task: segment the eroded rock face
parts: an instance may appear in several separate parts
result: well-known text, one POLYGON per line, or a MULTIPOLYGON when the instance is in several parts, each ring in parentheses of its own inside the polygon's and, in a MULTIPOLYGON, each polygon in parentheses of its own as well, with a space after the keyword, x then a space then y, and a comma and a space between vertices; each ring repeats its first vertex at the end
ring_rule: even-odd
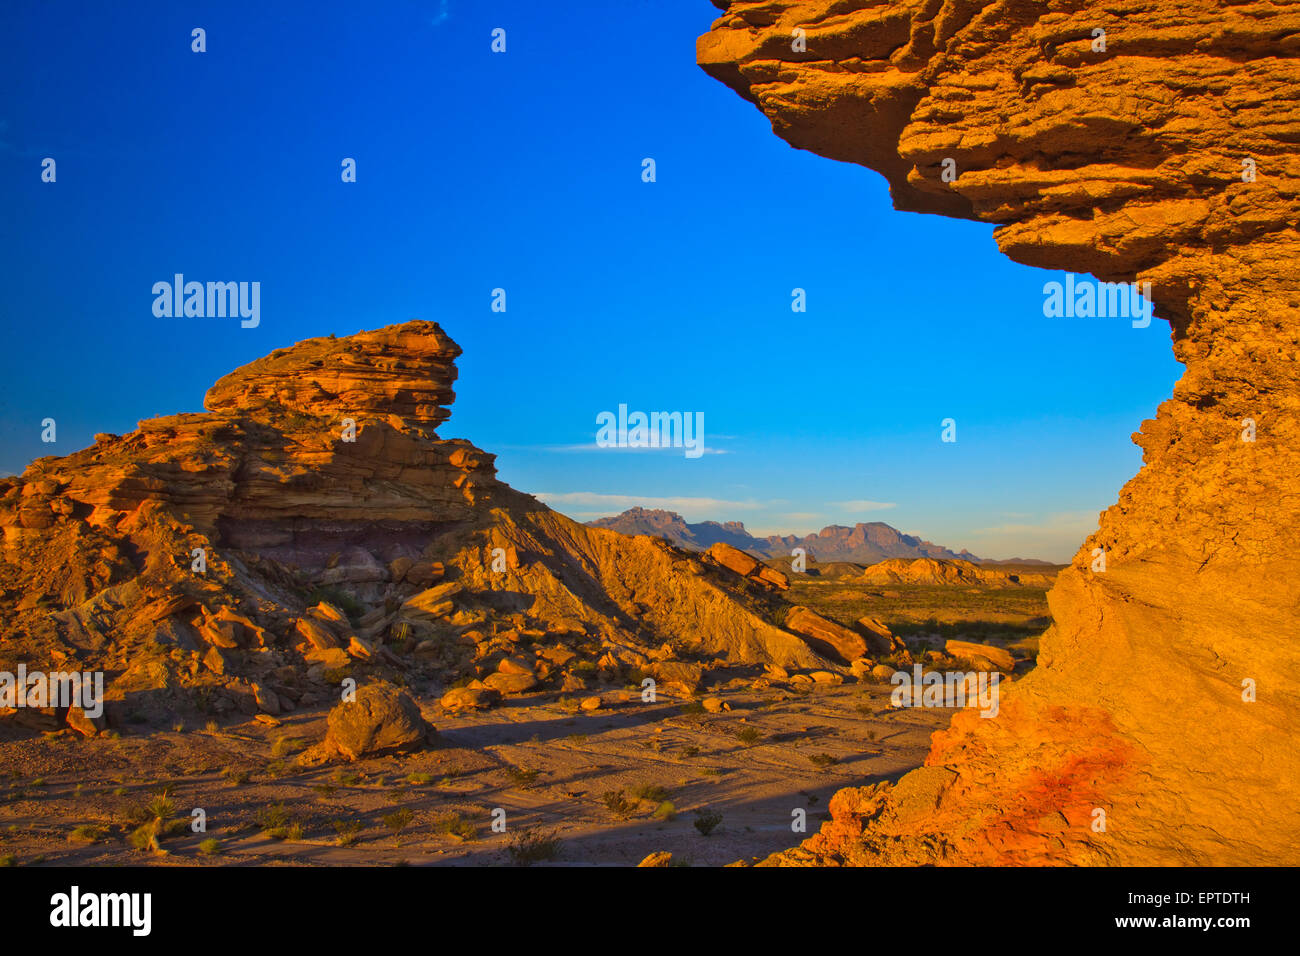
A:
POLYGON ((212 411, 233 411, 279 422, 289 413, 359 420, 371 418, 391 421, 396 427, 417 432, 427 438, 436 438, 435 428, 449 417, 459 348, 435 322, 411 322, 341 338, 316 338, 275 352, 223 377, 207 392, 204 406, 212 411))
POLYGON ((1133 438, 1144 450, 1144 468, 1125 487, 1049 594, 1055 625, 1044 638, 1038 669, 1008 692, 998 719, 962 714, 936 740, 927 767, 954 771, 919 800, 905 787, 841 796, 823 833, 776 862, 1025 862, 1259 864, 1300 862, 1299 766, 1294 740, 1300 693, 1297 623, 1300 445, 1300 232, 1300 5, 1262 2, 883 0, 714 1, 725 11, 697 45, 700 66, 756 104, 790 144, 877 170, 888 180, 896 208, 993 222, 1000 250, 1025 265, 1090 273, 1102 281, 1150 283, 1157 318, 1169 321, 1175 355, 1187 368, 1173 395, 1133 438), (1105 549, 1106 571, 1091 570, 1095 548, 1105 549), (1092 829, 1098 808, 1108 815, 1105 833, 1092 829), (1258 700, 1242 701, 1247 679, 1256 684, 1258 700))
POLYGON ((458 348, 436 324, 415 321, 349 337, 309 339, 233 372, 210 389, 207 412, 148 420, 126 436, 99 435, 94 446, 64 457, 35 460, 21 476, 0 479, 0 671, 17 664, 105 672, 107 721, 115 727, 166 720, 202 706, 205 717, 279 715, 336 698, 343 677, 393 677, 442 695, 451 685, 488 686, 494 693, 448 696, 449 704, 488 706, 501 694, 568 691, 627 681, 647 667, 760 664, 818 670, 832 666, 807 640, 776 624, 776 598, 663 541, 580 525, 496 480, 492 456, 464 441, 439 438, 432 429, 447 416, 458 348))

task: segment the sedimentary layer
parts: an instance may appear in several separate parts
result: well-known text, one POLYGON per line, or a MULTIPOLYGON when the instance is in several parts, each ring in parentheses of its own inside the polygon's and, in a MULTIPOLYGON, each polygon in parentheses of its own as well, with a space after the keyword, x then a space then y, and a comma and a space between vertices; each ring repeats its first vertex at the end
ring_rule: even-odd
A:
MULTIPOLYGON (((496 479, 493 456, 465 441, 440 439, 434 429, 449 416, 458 348, 436 323, 415 321, 343 338, 315 338, 278 351, 224 377, 206 395, 207 412, 148 419, 127 435, 100 434, 91 448, 34 461, 21 476, 0 479, 0 669, 104 671, 110 722, 148 722, 191 713, 280 712, 325 702, 341 675, 375 670, 436 692, 454 684, 506 694, 538 690, 573 693, 657 677, 667 691, 692 693, 710 669, 741 666, 844 671, 852 661, 826 659, 817 640, 782 626, 777 586, 784 578, 765 566, 737 570, 647 536, 629 536, 573 522, 496 479)), ((0 713, 32 729, 54 729, 64 717, 82 732, 97 732, 83 720, 42 703, 0 713)))
POLYGON ((724 13, 698 42, 699 65, 756 105, 790 144, 883 174, 897 208, 990 222, 1000 251, 1026 265, 1088 273, 1106 282, 1149 283, 1156 317, 1169 323, 1175 357, 1187 367, 1173 394, 1133 436, 1145 461, 1049 593, 1055 624, 1043 638, 1039 668, 1012 690, 995 720, 962 714, 936 739, 926 767, 890 786, 840 793, 824 831, 773 862, 1295 863, 1300 860, 1300 758, 1294 743, 1300 699, 1300 560, 1300 373, 1300 231, 1300 5, 1210 0, 779 0, 714 2, 724 13))

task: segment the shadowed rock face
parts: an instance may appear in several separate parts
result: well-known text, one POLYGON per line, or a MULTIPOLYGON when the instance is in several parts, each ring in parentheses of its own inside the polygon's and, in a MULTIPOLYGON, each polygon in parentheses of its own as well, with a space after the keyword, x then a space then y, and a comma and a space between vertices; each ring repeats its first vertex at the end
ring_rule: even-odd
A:
POLYGON ((786 0, 716 3, 725 13, 698 42, 699 65, 756 104, 791 145, 877 170, 887 179, 896 208, 995 222, 998 248, 1019 263, 1092 274, 1107 282, 1150 282, 1156 317, 1170 322, 1175 357, 1187 367, 1173 394, 1133 438, 1144 450, 1144 468, 1122 490, 1049 595, 1055 625, 1044 638, 1039 668, 1008 692, 998 719, 962 714, 936 739, 926 768, 893 789, 843 791, 823 832, 774 862, 1294 863, 1300 860, 1300 761, 1293 743, 1300 695, 1300 565, 1295 552, 1300 536, 1300 232, 1300 5, 1212 0, 1052 0, 786 0), (1095 548, 1106 550, 1105 573, 1090 571, 1095 548), (1258 701, 1241 699, 1246 678, 1257 683, 1258 701), (1108 815, 1105 833, 1093 831, 1097 808, 1108 815), (791 49, 796 28, 804 30, 805 52, 791 49), (941 176, 946 158, 955 162, 955 181, 941 176), (1256 440, 1242 440, 1251 420, 1256 440))

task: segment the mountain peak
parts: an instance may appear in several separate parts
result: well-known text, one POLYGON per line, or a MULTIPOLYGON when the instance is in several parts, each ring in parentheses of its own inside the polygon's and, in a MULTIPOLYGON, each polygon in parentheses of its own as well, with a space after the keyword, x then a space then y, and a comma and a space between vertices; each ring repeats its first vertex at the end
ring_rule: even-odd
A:
POLYGON ((983 561, 966 550, 955 552, 912 535, 905 534, 883 522, 866 522, 850 526, 834 524, 808 535, 772 535, 762 538, 753 536, 738 521, 689 523, 675 512, 632 507, 618 515, 593 520, 588 524, 629 534, 648 534, 667 538, 676 545, 693 550, 705 550, 720 541, 761 558, 769 558, 788 554, 791 549, 800 547, 817 560, 871 563, 892 558, 963 558, 976 562, 983 561))

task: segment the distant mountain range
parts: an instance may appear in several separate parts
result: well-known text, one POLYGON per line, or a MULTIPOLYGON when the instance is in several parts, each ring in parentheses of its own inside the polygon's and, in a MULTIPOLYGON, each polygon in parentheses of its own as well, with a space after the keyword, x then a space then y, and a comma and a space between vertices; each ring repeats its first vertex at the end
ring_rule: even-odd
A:
POLYGON ((590 526, 610 529, 627 534, 643 534, 663 537, 680 547, 691 550, 705 550, 720 541, 764 559, 788 556, 795 547, 803 547, 810 556, 820 562, 844 561, 865 564, 896 558, 917 558, 958 559, 983 564, 1051 564, 1035 559, 994 560, 977 557, 965 549, 955 552, 947 548, 902 532, 883 522, 859 523, 851 527, 832 525, 807 536, 775 535, 761 538, 751 535, 740 521, 687 523, 678 513, 665 510, 634 507, 618 515, 589 521, 590 526))

